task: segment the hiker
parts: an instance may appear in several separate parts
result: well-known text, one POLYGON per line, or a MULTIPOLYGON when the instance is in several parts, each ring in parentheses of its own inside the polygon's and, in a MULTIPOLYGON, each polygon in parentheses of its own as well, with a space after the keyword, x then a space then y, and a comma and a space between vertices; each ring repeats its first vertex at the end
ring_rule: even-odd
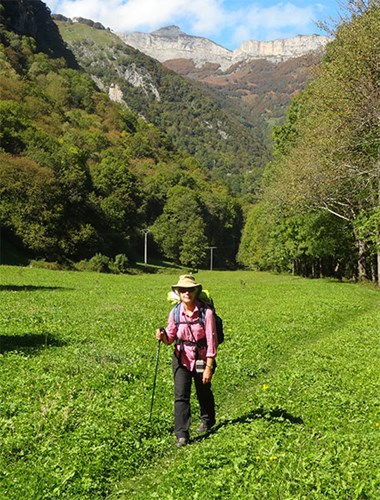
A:
POLYGON ((175 423, 174 431, 177 439, 176 445, 180 447, 189 444, 189 430, 191 419, 190 399, 192 379, 194 380, 200 411, 201 423, 197 430, 199 433, 206 432, 215 424, 215 409, 214 398, 211 387, 211 382, 215 367, 215 359, 217 351, 217 341, 215 319, 212 309, 205 305, 201 305, 204 309, 204 321, 200 322, 201 302, 197 299, 202 289, 202 285, 196 282, 193 275, 181 275, 177 284, 172 286, 172 290, 178 295, 180 300, 179 311, 179 322, 174 316, 174 309, 170 312, 166 329, 156 329, 156 338, 167 345, 176 342, 173 357, 172 368, 174 379, 174 387, 175 399, 174 403, 175 423))

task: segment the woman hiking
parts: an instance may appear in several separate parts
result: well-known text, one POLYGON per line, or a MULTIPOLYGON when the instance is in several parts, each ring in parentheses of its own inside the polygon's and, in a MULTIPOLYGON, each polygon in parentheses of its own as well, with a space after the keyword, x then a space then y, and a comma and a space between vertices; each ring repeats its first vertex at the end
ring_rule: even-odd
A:
POLYGON ((190 400, 192 380, 194 380, 197 398, 199 403, 201 423, 197 430, 199 433, 208 431, 215 423, 215 409, 214 398, 211 387, 211 382, 215 367, 215 359, 217 352, 217 340, 215 318, 212 309, 198 299, 199 295, 202 290, 202 285, 196 282, 193 275, 181 275, 177 284, 172 286, 172 290, 178 295, 180 300, 178 317, 175 317, 174 309, 170 312, 166 330, 162 328, 156 330, 156 339, 167 345, 175 343, 172 366, 174 381, 174 404, 176 445, 180 447, 189 444, 189 431, 191 420, 190 400), (204 315, 204 319, 200 321, 200 314, 204 315))

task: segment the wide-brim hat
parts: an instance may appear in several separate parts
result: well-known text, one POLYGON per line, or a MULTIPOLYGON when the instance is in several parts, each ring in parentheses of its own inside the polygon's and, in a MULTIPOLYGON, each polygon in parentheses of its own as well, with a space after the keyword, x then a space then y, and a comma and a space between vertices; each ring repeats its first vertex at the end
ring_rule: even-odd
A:
POLYGON ((193 275, 187 274, 189 275, 182 275, 180 276, 177 284, 173 285, 172 286, 172 290, 175 291, 179 288, 197 288, 199 294, 202 289, 202 285, 200 283, 196 283, 195 277, 193 275))

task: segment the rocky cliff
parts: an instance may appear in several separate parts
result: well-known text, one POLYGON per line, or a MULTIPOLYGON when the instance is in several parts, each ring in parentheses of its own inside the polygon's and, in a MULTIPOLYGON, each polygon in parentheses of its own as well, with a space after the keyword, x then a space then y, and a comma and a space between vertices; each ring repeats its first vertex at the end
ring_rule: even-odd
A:
POLYGON ((78 65, 72 52, 68 50, 63 41, 56 26, 51 17, 50 11, 42 1, 38 0, 0 0, 0 24, 7 30, 12 31, 20 35, 28 36, 34 38, 36 43, 37 51, 47 53, 50 57, 57 58, 63 57, 66 61, 69 67, 78 69, 78 65))
POLYGON ((192 59, 197 67, 202 65, 207 62, 211 62, 227 68, 231 63, 233 52, 205 38, 185 34, 177 26, 169 26, 150 33, 135 32, 127 35, 120 33, 116 34, 127 44, 156 59, 161 62, 174 59, 192 59))
POLYGON ((327 37, 316 35, 299 35, 291 38, 266 42, 252 40, 244 42, 239 48, 234 51, 229 50, 213 42, 206 38, 188 35, 175 26, 169 26, 150 33, 135 32, 130 34, 117 33, 119 37, 127 44, 162 62, 177 59, 183 59, 192 60, 197 68, 209 63, 216 64, 221 70, 225 71, 232 65, 257 59, 265 59, 274 62, 279 62, 304 55, 308 53, 322 49, 331 40, 327 37))
POLYGON ((311 52, 314 52, 324 48, 324 46, 331 40, 327 37, 318 35, 299 35, 289 38, 270 41, 260 41, 252 40, 243 42, 239 49, 233 51, 233 59, 235 62, 246 61, 256 59, 266 59, 275 62, 281 62, 293 58, 303 56, 311 52))

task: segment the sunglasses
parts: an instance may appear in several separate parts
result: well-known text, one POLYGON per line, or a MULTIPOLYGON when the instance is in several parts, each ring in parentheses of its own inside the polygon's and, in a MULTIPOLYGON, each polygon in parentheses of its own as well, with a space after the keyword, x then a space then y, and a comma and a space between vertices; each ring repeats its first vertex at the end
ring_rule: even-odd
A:
POLYGON ((187 293, 185 292, 191 293, 195 291, 195 288, 178 288, 178 292, 181 293, 187 293))

